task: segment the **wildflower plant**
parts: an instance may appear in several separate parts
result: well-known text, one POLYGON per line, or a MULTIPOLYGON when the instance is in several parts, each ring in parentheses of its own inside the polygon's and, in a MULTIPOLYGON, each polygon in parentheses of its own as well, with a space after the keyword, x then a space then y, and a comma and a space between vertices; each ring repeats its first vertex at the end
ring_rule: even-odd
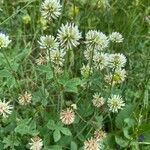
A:
POLYGON ((149 81, 150 77, 149 66, 148 35, 145 34, 149 25, 142 19, 148 16, 146 5, 143 1, 132 2, 128 0, 115 2, 107 0, 94 1, 80 0, 69 1, 65 0, 57 0, 17 1, 13 0, 11 1, 3 1, 0 7, 1 30, 0 35, 0 128, 0 150, 64 150, 102 150, 131 149, 144 150, 149 149, 149 125, 148 121, 149 111, 149 92, 150 86, 149 81))

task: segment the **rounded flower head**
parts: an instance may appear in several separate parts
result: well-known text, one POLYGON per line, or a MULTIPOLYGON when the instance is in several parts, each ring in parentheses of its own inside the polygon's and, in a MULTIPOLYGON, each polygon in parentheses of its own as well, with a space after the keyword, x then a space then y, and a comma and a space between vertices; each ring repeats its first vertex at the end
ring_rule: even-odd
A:
POLYGON ((92 138, 84 142, 84 150, 100 150, 99 144, 98 143, 96 139, 92 138))
POLYGON ((62 47, 68 49, 72 49, 73 47, 77 47, 79 45, 79 41, 81 38, 81 34, 78 29, 78 26, 77 26, 72 23, 67 23, 66 25, 62 25, 60 29, 58 31, 58 39, 62 47))
POLYGON ((123 38, 121 34, 117 32, 112 32, 109 36, 109 40, 116 43, 120 43, 123 42, 123 38))
POLYGON ((109 61, 111 69, 112 68, 119 68, 124 67, 127 61, 126 57, 122 54, 118 53, 114 54, 110 54, 109 61))
POLYGON ((91 49, 102 50, 108 47, 109 41, 107 37, 104 33, 94 30, 91 30, 87 32, 86 36, 86 40, 85 42, 88 49, 91 49))
POLYGON ((5 102, 5 100, 3 101, 0 100, 0 116, 1 114, 3 118, 7 118, 12 112, 13 106, 9 105, 10 102, 5 102))
POLYGON ((94 106, 99 108, 103 106, 105 102, 104 98, 99 96, 101 95, 97 93, 96 92, 93 96, 93 100, 92 101, 94 106))
POLYGON ((53 64, 59 66, 61 66, 62 67, 65 60, 64 58, 65 54, 66 54, 64 50, 62 49, 59 50, 59 49, 55 50, 52 50, 50 54, 50 58, 53 64))
POLYGON ((126 72, 125 69, 122 69, 120 68, 116 70, 113 76, 113 82, 120 84, 121 83, 125 80, 126 76, 126 72))
POLYGON ((126 73, 125 69, 124 69, 118 68, 120 69, 116 69, 114 73, 115 74, 111 74, 111 73, 107 75, 105 75, 105 80, 108 84, 112 84, 113 85, 122 83, 125 79, 126 77, 126 73))
POLYGON ((54 71, 56 75, 61 75, 63 73, 63 69, 59 66, 54 66, 54 71))
POLYGON ((30 103, 31 103, 32 95, 30 93, 26 92, 25 93, 19 96, 18 101, 19 99, 19 104, 22 105, 26 105, 30 103))
POLYGON ((30 147, 30 150, 41 150, 43 145, 43 142, 41 138, 40 140, 40 138, 36 136, 36 137, 31 138, 31 142, 29 143, 30 147))
POLYGON ((96 130, 94 133, 94 138, 98 141, 102 141, 105 137, 106 139, 106 133, 102 130, 96 130))
POLYGON ((47 59, 43 56, 40 54, 40 57, 36 59, 36 64, 39 65, 43 65, 47 63, 47 59))
POLYGON ((29 24, 31 21, 31 17, 27 14, 22 16, 22 20, 24 24, 29 24))
POLYGON ((84 64, 83 67, 81 69, 81 74, 84 78, 88 78, 93 72, 92 67, 91 69, 88 63, 86 66, 84 64))
POLYGON ((61 7, 60 2, 59 0, 46 0, 42 3, 41 8, 41 13, 42 17, 49 20, 56 19, 58 18, 61 13, 61 11, 60 13, 61 9, 62 5, 61 7))
POLYGON ((124 101, 123 101, 121 96, 117 95, 112 95, 108 100, 107 104, 108 103, 109 110, 113 112, 114 113, 115 112, 119 112, 117 111, 123 109, 123 108, 125 105, 124 101))
POLYGON ((105 66, 106 68, 109 63, 109 59, 108 54, 101 53, 97 52, 93 57, 94 65, 96 69, 100 69, 101 70, 105 68, 105 66))
POLYGON ((39 41, 37 42, 40 44, 40 48, 52 50, 58 49, 59 45, 59 44, 55 38, 55 37, 51 35, 47 35, 45 36, 41 36, 39 41))
POLYGON ((67 109, 62 111, 60 114, 60 120, 61 120, 63 124, 68 125, 72 124, 73 123, 75 118, 75 114, 73 110, 74 109, 68 108, 67 109))
POLYGON ((9 44, 9 43, 12 41, 8 39, 10 38, 6 35, 2 33, 0 33, 0 50, 2 48, 6 48, 9 44))

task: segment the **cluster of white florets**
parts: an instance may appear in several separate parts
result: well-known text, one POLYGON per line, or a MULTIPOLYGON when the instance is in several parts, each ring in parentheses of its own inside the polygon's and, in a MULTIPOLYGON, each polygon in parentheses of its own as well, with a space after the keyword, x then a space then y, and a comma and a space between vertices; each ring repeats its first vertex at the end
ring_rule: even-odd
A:
MULTIPOLYGON (((125 80, 126 76, 126 72, 124 68, 126 64, 127 61, 126 56, 120 53, 110 53, 109 48, 110 43, 119 43, 123 42, 123 38, 121 34, 117 32, 114 32, 107 36, 103 33, 99 31, 94 30, 90 30, 86 35, 86 40, 85 42, 86 46, 86 50, 84 51, 84 55, 86 62, 87 60, 87 65, 83 64, 83 66, 81 69, 81 74, 84 78, 93 74, 97 72, 97 71, 104 74, 104 79, 107 84, 108 82, 108 85, 113 86, 117 84, 120 84, 125 80)), ((125 105, 125 104, 120 95, 112 95, 106 100, 100 94, 94 93, 92 102, 95 107, 102 107, 107 101, 107 107, 108 105, 110 111, 115 112, 117 112, 122 109, 125 105)))
MULTIPOLYGON (((85 44, 86 50, 84 51, 84 55, 87 62, 87 64, 83 64, 83 66, 81 69, 81 74, 83 78, 87 78, 95 72, 105 70, 104 78, 105 82, 109 85, 113 86, 116 84, 120 84, 124 81, 126 76, 126 72, 124 68, 127 60, 126 59, 125 55, 124 55, 120 53, 111 53, 107 50, 109 50, 109 45, 114 43, 119 43, 123 42, 123 38, 121 34, 117 32, 113 32, 109 35, 108 36, 102 32, 97 30, 90 30, 86 33, 84 42, 85 44)), ((60 28, 61 29, 58 29, 57 37, 55 39, 55 37, 51 35, 41 36, 40 41, 39 39, 40 48, 42 49, 46 49, 47 53, 46 54, 46 60, 51 61, 51 65, 52 64, 55 71, 61 73, 63 72, 63 67, 65 62, 65 58, 66 54, 68 51, 78 47, 80 43, 80 39, 82 38, 81 33, 79 30, 78 26, 72 23, 65 23, 67 24, 62 24, 60 28)), ((51 20, 55 20, 59 17, 61 9, 61 5, 59 1, 47 0, 46 0, 42 3, 41 10, 42 16, 47 19, 51 20)), ((123 107, 123 102, 121 97, 117 96, 111 96, 111 98, 109 98, 108 105, 110 109, 112 112, 116 112, 123 107), (113 99, 113 101, 111 104, 111 99, 113 99), (115 102, 114 100, 115 97, 115 102), (121 105, 118 104, 120 103, 121 105)), ((93 105, 97 107, 101 107, 104 103, 104 98, 99 95, 95 94, 94 93, 93 100, 93 105)), ((36 61, 40 64, 44 63, 45 61, 40 56, 40 60, 36 61)))
MULTIPOLYGON (((108 36, 100 31, 94 30, 89 30, 86 34, 84 43, 85 47, 84 55, 86 62, 81 69, 81 73, 82 77, 86 79, 90 77, 93 73, 100 72, 104 72, 104 79, 106 83, 112 87, 117 84, 121 84, 125 80, 126 76, 126 72, 124 68, 126 64, 127 60, 124 54, 118 53, 110 53, 109 48, 110 43, 119 43, 123 42, 123 38, 121 34, 117 32, 113 32, 108 36)), ((82 35, 77 25, 67 22, 66 24, 62 24, 60 28, 57 33, 57 37, 50 35, 42 35, 38 41, 39 47, 45 53, 40 53, 38 58, 35 61, 37 65, 44 65, 50 62, 51 66, 56 74, 62 74, 64 65, 66 60, 66 55, 68 51, 72 51, 80 45, 82 37, 82 35)), ((106 103, 110 112, 116 113, 120 110, 125 106, 125 102, 123 100, 122 96, 115 94, 110 95, 108 98, 104 98, 100 93, 93 93, 92 103, 94 107, 101 109, 106 103)), ((41 6, 41 16, 45 19, 50 21, 58 19, 61 14, 61 10, 62 6, 59 0, 45 0, 41 6)), ((100 146, 99 146, 98 142, 104 139, 106 135, 104 131, 98 130, 94 133, 94 137, 84 142, 84 150, 99 150, 100 146)), ((63 124, 67 125, 71 125, 75 120, 75 113, 76 105, 65 109, 60 112, 60 119, 63 124)), ((0 100, 0 115, 4 118, 8 117, 12 112, 13 106, 8 102, 0 100)), ((26 92, 19 95, 18 100, 19 104, 26 106, 32 102, 32 97, 31 93, 26 92)), ((31 142, 29 144, 31 150, 41 150, 43 146, 43 143, 42 139, 36 136, 36 137, 31 138, 31 142)), ((0 33, 0 49, 8 47, 8 46, 11 41, 7 35, 0 33)))
POLYGON ((90 30, 86 35, 86 49, 84 52, 84 56, 87 62, 87 64, 90 64, 88 69, 88 67, 87 66, 87 71, 85 69, 85 64, 83 65, 83 69, 81 69, 82 72, 81 73, 83 76, 83 72, 82 70, 84 69, 84 72, 87 72, 90 70, 97 71, 101 71, 105 69, 107 73, 105 76, 105 81, 110 84, 118 84, 122 83, 125 79, 126 75, 126 73, 125 69, 121 69, 126 66, 125 65, 127 60, 125 56, 126 55, 124 55, 120 53, 115 53, 111 54, 108 50, 110 42, 120 43, 123 42, 123 38, 121 34, 117 32, 115 32, 111 33, 108 37, 103 33, 95 30, 90 30))
POLYGON ((9 36, 4 34, 5 33, 0 33, 0 49, 8 47, 9 43, 10 45, 11 40, 9 40, 9 36))
POLYGON ((95 131, 93 137, 92 137, 84 142, 84 148, 83 146, 84 150, 101 150, 102 148, 102 146, 101 146, 103 142, 106 137, 106 133, 101 129, 99 129, 95 131))

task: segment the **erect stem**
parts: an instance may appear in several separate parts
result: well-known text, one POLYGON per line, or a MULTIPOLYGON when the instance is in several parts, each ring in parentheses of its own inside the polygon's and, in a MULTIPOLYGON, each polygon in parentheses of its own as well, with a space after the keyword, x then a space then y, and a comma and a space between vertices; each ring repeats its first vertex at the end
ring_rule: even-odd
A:
POLYGON ((62 0, 62 5, 61 14, 59 18, 56 31, 57 31, 60 26, 62 20, 64 8, 65 8, 65 4, 66 0, 62 0))

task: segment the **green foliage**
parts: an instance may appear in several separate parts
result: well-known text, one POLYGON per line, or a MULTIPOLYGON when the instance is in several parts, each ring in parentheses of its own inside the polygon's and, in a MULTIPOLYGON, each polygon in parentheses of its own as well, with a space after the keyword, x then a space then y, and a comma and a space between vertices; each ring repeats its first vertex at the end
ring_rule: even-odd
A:
POLYGON ((116 126, 117 128, 121 128, 125 125, 123 124, 126 123, 130 126, 132 125, 132 123, 129 119, 127 120, 128 117, 132 117, 134 112, 135 107, 132 105, 128 105, 121 111, 120 111, 116 117, 115 123, 116 121, 116 126))
POLYGON ((69 136, 73 135, 72 134, 70 130, 68 128, 64 127, 63 126, 60 122, 56 123, 55 124, 54 120, 49 120, 47 124, 48 129, 52 130, 53 132, 53 138, 55 142, 58 142, 61 138, 61 133, 64 135, 69 136))
POLYGON ((43 150, 82 150, 84 145, 84 141, 93 137, 96 130, 104 130, 106 133, 106 138, 99 144, 102 144, 101 149, 108 150, 150 150, 150 122, 149 124, 150 108, 149 102, 150 96, 150 54, 149 47, 150 39, 149 35, 150 31, 150 9, 148 0, 69 0, 61 0, 62 8, 61 15, 55 20, 46 20, 41 17, 41 4, 44 0, 0 0, 0 32, 10 36, 11 42, 6 48, 1 48, 1 38, 0 41, 0 150, 23 150, 30 149, 31 138, 38 137, 43 141, 43 150), (93 71, 95 58, 92 58, 88 63, 83 54, 87 48, 85 42, 86 33, 90 30, 96 30, 105 33, 108 37, 113 32, 120 32, 124 39, 122 43, 110 43, 108 48, 101 53, 107 53, 109 54, 122 53, 127 57, 127 62, 124 68, 127 72, 126 77, 124 82, 113 86, 113 80, 109 85, 105 79, 105 75, 116 71, 109 68, 102 70, 93 71), (60 68, 53 62, 58 60, 52 60, 51 51, 47 48, 40 48, 39 40, 42 35, 51 35, 57 38, 58 29, 60 29, 61 23, 66 24, 66 22, 72 22, 79 26, 79 30, 83 33, 78 46, 68 50, 59 46, 59 51, 63 49, 66 53, 63 58, 64 62, 60 68), (121 95, 125 105, 122 110, 112 113, 107 104, 108 100, 112 94, 119 94, 121 95), (73 110, 75 117, 74 123, 66 125, 61 122, 60 113, 67 108, 73 110), (8 101, 12 107, 12 111, 7 118, 3 117, 1 100, 8 101), (100 96, 104 98, 104 104, 99 108, 93 106, 93 95, 100 92, 100 96), (31 101, 26 105, 21 105, 19 101, 19 96, 23 95, 26 91, 31 94, 31 101), (82 64, 89 64, 90 72, 85 78, 81 72, 82 64), (45 62, 39 65, 37 61, 42 55, 45 62))
POLYGON ((36 124, 33 120, 32 122, 31 119, 26 119, 19 121, 19 122, 16 128, 15 127, 15 132, 21 134, 21 136, 25 135, 26 134, 33 135, 37 135, 38 133, 38 131, 36 131, 36 124))
POLYGON ((20 145, 20 141, 18 140, 16 136, 10 135, 9 135, 3 139, 4 147, 2 148, 6 149, 11 148, 9 149, 15 150, 15 146, 19 146, 20 145))

